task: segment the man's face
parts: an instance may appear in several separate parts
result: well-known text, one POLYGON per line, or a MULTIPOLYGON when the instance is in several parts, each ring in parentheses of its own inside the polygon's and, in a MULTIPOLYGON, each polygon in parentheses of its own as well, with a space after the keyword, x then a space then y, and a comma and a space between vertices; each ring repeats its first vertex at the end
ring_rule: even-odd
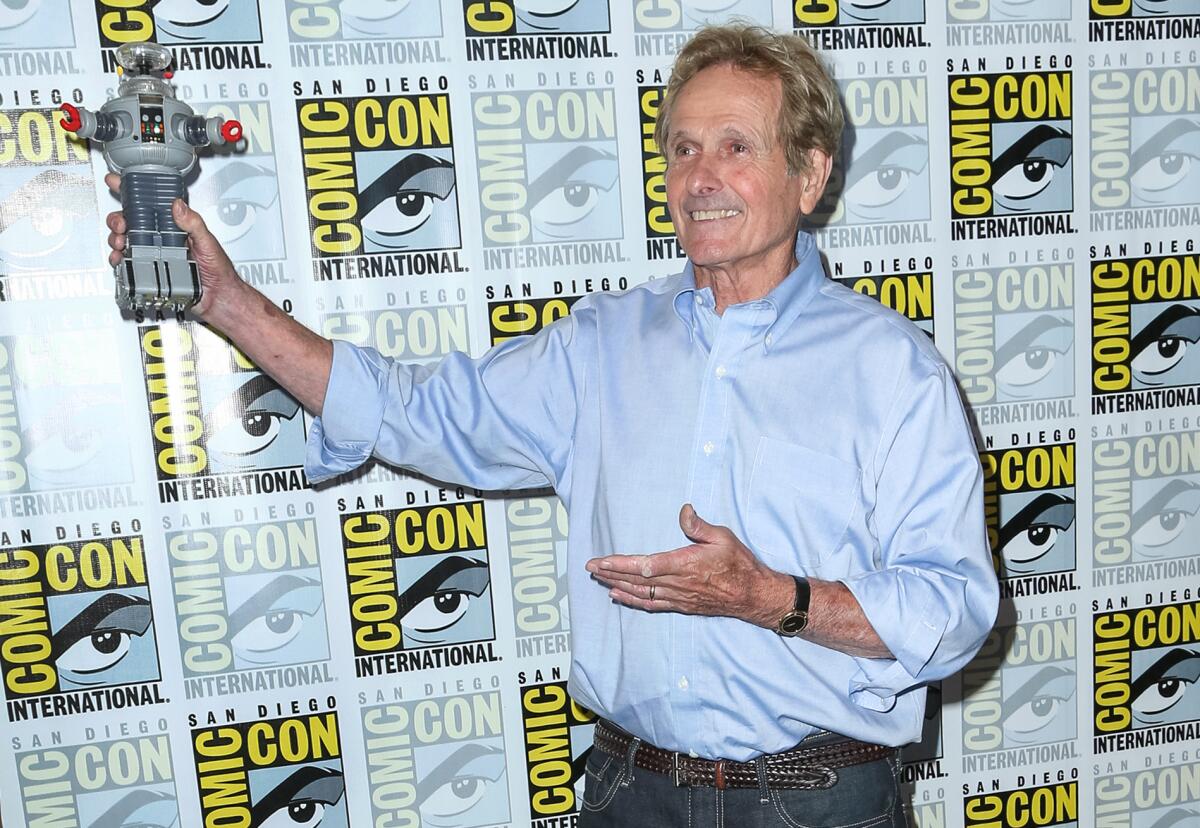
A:
POLYGON ((784 150, 776 135, 781 99, 781 81, 720 64, 700 71, 675 95, 666 150, 669 165, 666 176, 668 206, 681 243, 696 267, 742 272, 774 263, 781 257, 790 259, 800 215, 813 210, 828 171, 824 154, 814 152, 813 174, 789 176, 784 150))

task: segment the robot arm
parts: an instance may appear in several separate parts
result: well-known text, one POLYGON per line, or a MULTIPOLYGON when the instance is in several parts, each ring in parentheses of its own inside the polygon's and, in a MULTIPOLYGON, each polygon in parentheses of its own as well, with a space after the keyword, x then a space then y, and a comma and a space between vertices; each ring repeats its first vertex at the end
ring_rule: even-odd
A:
POLYGON ((131 126, 112 113, 95 112, 63 102, 59 108, 65 115, 59 122, 65 130, 75 133, 81 138, 93 138, 101 142, 108 142, 127 136, 131 131, 131 126))
POLYGON ((183 119, 178 130, 178 136, 193 146, 205 146, 212 144, 219 146, 227 143, 235 143, 242 138, 242 126, 238 120, 226 120, 217 116, 205 118, 199 114, 183 119))

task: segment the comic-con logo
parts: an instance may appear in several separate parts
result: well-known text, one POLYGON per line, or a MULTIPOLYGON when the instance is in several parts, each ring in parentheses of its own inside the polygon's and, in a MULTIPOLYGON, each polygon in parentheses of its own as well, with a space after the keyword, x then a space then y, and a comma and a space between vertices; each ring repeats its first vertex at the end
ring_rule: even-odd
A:
POLYGON ((305 430, 299 403, 225 340, 196 322, 163 322, 138 327, 159 496, 163 503, 296 490, 307 486, 303 473, 305 430))
POLYGON ((225 70, 269 68, 262 55, 262 27, 257 0, 120 0, 95 0, 95 11, 105 73, 116 70, 115 49, 125 44, 153 41, 168 47, 174 57, 173 68, 177 70, 225 70))
MULTIPOLYGON (((25 517, 70 510, 105 508, 130 504, 135 499, 129 483, 133 479, 127 425, 126 391, 112 330, 86 328, 74 330, 57 330, 51 335, 0 336, 0 495, 33 494, 63 491, 60 496, 30 498, 23 507, 25 517)), ((55 324, 62 324, 62 317, 55 317, 55 324)))
MULTIPOLYGON (((654 134, 658 113, 663 103, 665 87, 657 82, 653 85, 638 85, 637 90, 639 124, 641 135, 641 162, 646 248, 646 258, 652 261, 667 259, 682 258, 685 254, 679 243, 667 204, 665 176, 667 167, 666 160, 655 139, 654 134)), ((639 70, 638 81, 644 80, 648 77, 639 70)), ((654 81, 662 80, 660 73, 653 73, 654 81)))
POLYGON ((501 697, 498 690, 364 707, 361 721, 371 803, 373 825, 424 826, 431 828, 472 828, 509 823, 511 813, 506 759, 503 738, 501 697))
POLYGON ((467 57, 471 61, 549 60, 564 59, 616 57, 609 47, 610 13, 608 0, 463 0, 463 10, 467 57))
MULTIPOLYGON (((290 282, 284 263, 286 251, 270 106, 266 99, 196 103, 196 110, 242 123, 243 136, 236 153, 215 153, 206 151, 199 164, 199 175, 188 187, 189 204, 205 216, 208 227, 223 245, 244 280, 259 287, 290 282)), ((258 85, 258 93, 268 95, 269 89, 265 83, 258 85)))
POLYGON ((619 241, 623 235, 620 192, 615 93, 611 86, 591 88, 520 90, 477 93, 472 96, 480 198, 480 217, 486 266, 490 269, 585 264, 620 260, 619 241), (544 250, 528 249, 528 245, 555 245, 544 250), (609 239, 611 244, 591 244, 609 239))
POLYGON ((1095 780, 1093 790, 1094 811, 1097 825, 1126 825, 1132 828, 1152 828, 1156 826, 1181 826, 1200 817, 1200 788, 1196 763, 1165 764, 1179 755, 1175 752, 1159 752, 1159 760, 1164 766, 1113 774, 1116 764, 1096 765, 1108 771, 1110 775, 1098 776, 1095 780))
POLYGON ((230 673, 305 664, 303 677, 277 670, 274 686, 325 681, 329 652, 315 520, 298 519, 199 528, 167 533, 165 539, 175 602, 176 625, 188 698, 257 689, 253 676, 232 676, 219 682, 201 680, 230 673))
POLYGON ((1074 828, 1079 825, 1078 783, 1074 781, 1050 785, 1036 786, 967 796, 963 801, 964 828, 998 828, 1002 826, 1059 826, 1063 828, 1074 828))
MULTIPOLYGON (((204 828, 228 826, 320 825, 324 828, 345 828, 348 824, 345 777, 341 755, 337 713, 332 711, 267 719, 268 708, 260 705, 258 721, 234 722, 192 729, 191 741, 204 828)), ((195 715, 188 717, 193 728, 199 723, 195 715)))
MULTIPOLYGON (((847 125, 827 188, 810 221, 818 227, 819 242, 828 247, 856 247, 868 244, 905 245, 930 240, 926 223, 930 218, 927 82, 925 76, 856 78, 839 82, 845 107, 847 125)), ((860 69, 869 69, 869 65, 860 63, 860 69)), ((916 68, 925 68, 923 60, 916 68)))
POLYGON ((982 266, 953 271, 954 315, 954 365, 963 393, 981 427, 1031 419, 1068 418, 1074 414, 1074 268, 1067 250, 1064 260, 1032 265, 1016 264, 1005 267, 982 266))
POLYGON ((794 0, 790 3, 794 30, 808 38, 816 48, 825 51, 833 50, 874 48, 899 49, 929 46, 924 33, 925 13, 925 0, 794 0))
POLYGON ((513 607, 518 655, 524 657, 564 654, 569 651, 568 633, 570 628, 566 578, 568 519, 565 507, 557 497, 549 495, 511 500, 504 504, 512 583, 513 607))
POLYGON ((350 609, 352 641, 359 677, 497 660, 493 650, 495 635, 486 524, 482 500, 352 512, 341 515, 341 530, 350 609))
MULTIPOLYGON (((950 201, 953 237, 955 241, 1015 236, 1036 236, 1073 232, 1072 154, 1073 150, 1071 58, 1062 59, 1063 71, 1030 72, 1012 71, 1001 74, 951 74, 948 81, 950 136, 950 201)), ((973 68, 967 60, 959 68, 968 73, 987 64, 981 57, 973 68)), ((1008 69, 1019 67, 1019 60, 1007 58, 1008 69)), ((954 73, 954 60, 950 60, 947 68, 954 73)))
MULTIPOLYGON (((547 820, 577 814, 581 808, 585 775, 584 766, 591 751, 595 714, 579 705, 568 695, 565 681, 542 682, 543 675, 540 670, 529 676, 523 672, 519 674, 525 751, 525 759, 531 815, 535 826, 556 824, 547 820), (527 678, 539 683, 525 684, 527 678)), ((559 672, 556 668, 551 675, 556 678, 559 672)))
MULTIPOLYGON (((837 275, 834 279, 854 291, 877 299, 882 304, 903 315, 914 323, 932 339, 934 335, 933 283, 932 258, 928 257, 924 260, 926 269, 919 272, 884 274, 865 273, 851 276, 837 275)), ((866 263, 864 270, 870 270, 870 263, 866 263)), ((910 264, 916 266, 916 261, 910 258, 910 264)))
MULTIPOLYGON (((37 825, 51 817, 55 823, 100 828, 135 825, 172 827, 178 825, 179 816, 169 740, 165 733, 113 740, 92 741, 88 744, 38 749, 14 753, 23 812, 27 825, 37 825)), ((90 740, 97 734, 93 727, 81 728, 90 740)))
POLYGON ((635 54, 640 58, 675 55, 695 30, 705 25, 724 22, 733 16, 746 19, 768 27, 772 25, 772 4, 769 0, 678 0, 632 0, 635 54))
POLYGON ((445 61, 440 38, 443 32, 441 3, 434 0, 288 0, 286 6, 292 65, 297 68, 328 66, 357 66, 387 64, 425 64, 445 61))
POLYGON ((1200 523, 1195 517, 1200 508, 1200 432, 1149 434, 1128 439, 1098 434, 1092 448, 1093 518, 1093 578, 1096 586, 1153 581, 1188 582, 1200 574, 1200 523))
MULTIPOLYGON (((1031 21, 1067 21, 1071 19, 1071 0, 1044 0, 1032 4, 1017 0, 947 0, 947 22, 951 24, 996 23, 1019 23, 1031 21)), ((995 30, 989 35, 978 35, 966 41, 961 40, 960 36, 948 31, 948 45, 995 45, 1059 40, 1064 38, 1044 36, 1049 32, 1056 32, 1056 29, 1043 28, 1038 34, 1029 33, 1023 40, 1021 34, 1003 34, 995 30)))
POLYGON ((488 303, 489 329, 489 338, 491 346, 518 336, 532 335, 558 319, 568 315, 572 306, 581 296, 557 296, 549 297, 493 301, 488 303))
POLYGON ((457 253, 461 246, 456 169, 448 94, 434 93, 375 97, 301 99, 296 104, 303 160, 314 276, 320 280, 462 272, 457 253))
POLYGON ((56 109, 12 109, 0 112, 0 298, 5 301, 42 298, 62 299, 112 290, 110 282, 97 276, 104 262, 94 253, 101 229, 87 142, 74 140, 61 126, 56 109))
POLYGON ((984 475, 985 515, 989 542, 1004 598, 1009 598, 1075 589, 1074 574, 1076 566, 1075 525, 1075 443, 1064 443, 1041 446, 1019 447, 983 452, 980 457, 984 475))
POLYGON ((1200 5, 1194 0, 1089 0, 1089 41, 1183 40, 1193 40, 1200 35, 1200 5))
MULTIPOLYGON (((1091 248, 1092 326, 1091 339, 1093 412, 1097 414, 1126 410, 1194 404, 1200 376, 1200 350, 1195 347, 1200 338, 1200 255, 1193 254, 1123 258, 1098 258, 1107 254, 1128 255, 1124 244, 1115 247, 1091 248)), ((1190 248, 1193 242, 1189 239, 1182 247, 1190 248)))
POLYGON ((964 696, 961 707, 964 770, 971 772, 992 767, 987 753, 1016 750, 1015 758, 1036 756, 1039 761, 1073 757, 1076 732, 1076 623, 1070 613, 1063 611, 1060 619, 997 626, 989 634, 975 659, 964 670, 964 696))
POLYGON ((148 687, 143 683, 159 681, 160 675, 142 536, 133 535, 0 550, 0 659, 10 719, 51 716, 113 707, 113 692, 89 693, 87 702, 77 696, 69 702, 60 696, 75 691, 95 691, 140 683, 142 687, 123 687, 119 701, 134 704, 159 702, 157 686, 148 687), (49 694, 61 695, 31 707, 20 700, 49 694))
POLYGON ((1093 69, 1089 76, 1090 162, 1089 194, 1092 211, 1091 230, 1103 231, 1194 226, 1200 219, 1200 166, 1200 67, 1182 67, 1129 69, 1115 68, 1093 69))
POLYGON ((1109 602, 1093 601, 1093 652, 1094 690, 1092 711, 1095 752, 1100 753, 1197 738, 1200 731, 1200 696, 1196 679, 1200 663, 1200 604, 1195 601, 1112 611, 1109 602))

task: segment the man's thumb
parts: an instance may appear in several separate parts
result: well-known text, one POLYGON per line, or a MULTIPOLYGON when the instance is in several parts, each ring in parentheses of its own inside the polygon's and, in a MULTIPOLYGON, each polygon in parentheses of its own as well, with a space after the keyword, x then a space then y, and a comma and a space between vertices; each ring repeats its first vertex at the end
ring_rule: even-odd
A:
POLYGON ((717 528, 708 523, 697 514, 692 505, 688 503, 683 506, 680 512, 679 521, 681 529, 690 540, 697 543, 715 540, 714 534, 717 528))
POLYGON ((203 236, 207 234, 207 228, 203 219, 198 212, 192 210, 182 199, 178 198, 172 204, 172 213, 176 223, 179 227, 190 235, 197 236, 203 236))

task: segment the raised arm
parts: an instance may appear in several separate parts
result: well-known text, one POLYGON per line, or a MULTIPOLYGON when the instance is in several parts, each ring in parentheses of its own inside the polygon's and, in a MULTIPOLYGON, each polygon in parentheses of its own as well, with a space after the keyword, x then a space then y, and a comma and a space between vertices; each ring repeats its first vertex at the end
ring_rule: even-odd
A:
MULTIPOLYGON (((180 199, 173 204, 173 216, 178 226, 188 233, 192 254, 199 267, 202 286, 202 298, 193 310, 205 323, 223 334, 264 372, 274 379, 310 412, 318 415, 322 412, 332 364, 332 342, 311 331, 290 317, 257 290, 240 279, 230 259, 201 217, 180 199)), ((115 267, 121 260, 126 244, 126 223, 122 213, 115 212, 108 215, 110 261, 115 267)), ((119 186, 119 177, 110 173, 105 182, 116 192, 119 186)))

